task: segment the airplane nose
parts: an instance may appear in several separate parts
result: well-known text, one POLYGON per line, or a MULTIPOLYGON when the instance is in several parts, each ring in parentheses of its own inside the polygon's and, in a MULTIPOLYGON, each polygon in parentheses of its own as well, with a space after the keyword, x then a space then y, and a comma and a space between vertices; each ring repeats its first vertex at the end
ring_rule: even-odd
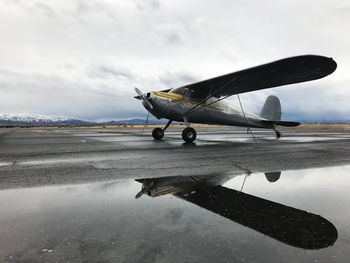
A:
POLYGON ((147 94, 143 93, 137 88, 135 87, 134 89, 136 93, 137 93, 139 98, 142 102, 143 104, 146 108, 147 109, 153 109, 153 105, 150 102, 148 96, 147 98, 147 94))

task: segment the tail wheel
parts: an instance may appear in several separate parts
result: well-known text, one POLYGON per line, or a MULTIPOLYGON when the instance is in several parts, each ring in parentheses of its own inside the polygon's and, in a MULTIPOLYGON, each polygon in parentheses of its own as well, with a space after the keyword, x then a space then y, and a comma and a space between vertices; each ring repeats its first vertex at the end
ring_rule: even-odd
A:
POLYGON ((281 137, 281 133, 278 131, 276 131, 276 138, 280 138, 281 137))
POLYGON ((191 128, 192 127, 188 127, 184 129, 182 133, 182 137, 185 142, 189 143, 193 142, 196 138, 196 133, 195 129, 191 128))
POLYGON ((281 137, 281 134, 274 126, 273 129, 275 131, 276 137, 277 139, 281 137))
POLYGON ((155 140, 160 140, 164 137, 164 133, 163 129, 159 128, 155 128, 154 130, 153 128, 152 135, 155 140))

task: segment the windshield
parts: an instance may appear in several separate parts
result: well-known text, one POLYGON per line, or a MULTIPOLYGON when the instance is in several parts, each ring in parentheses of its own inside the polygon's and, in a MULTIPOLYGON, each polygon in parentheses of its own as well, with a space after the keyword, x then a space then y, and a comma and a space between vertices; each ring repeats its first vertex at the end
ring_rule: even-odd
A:
POLYGON ((174 88, 170 90, 170 94, 171 93, 182 95, 185 95, 187 91, 187 89, 183 87, 178 87, 180 88, 174 88))

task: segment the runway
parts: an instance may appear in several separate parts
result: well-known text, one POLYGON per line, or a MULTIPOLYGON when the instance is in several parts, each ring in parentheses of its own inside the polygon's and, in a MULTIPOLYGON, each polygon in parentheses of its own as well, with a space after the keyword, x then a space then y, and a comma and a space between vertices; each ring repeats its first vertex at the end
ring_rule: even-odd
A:
POLYGON ((350 235, 349 216, 350 190, 350 129, 282 129, 282 138, 276 139, 271 131, 253 130, 253 136, 244 129, 225 127, 197 128, 197 139, 195 144, 183 144, 180 128, 170 128, 162 141, 153 141, 150 130, 132 129, 52 128, 0 129, 0 262, 348 262, 350 235))
POLYGON ((282 129, 282 138, 276 139, 273 132, 262 130, 253 130, 253 136, 244 129, 228 127, 206 128, 197 129, 198 135, 194 144, 185 144, 181 137, 181 129, 169 129, 162 141, 154 141, 151 135, 151 130, 146 129, 141 136, 141 129, 83 129, 79 128, 71 129, 0 129, 0 189, 46 185, 67 184, 108 180, 115 179, 171 176, 210 175, 214 173, 224 173, 228 172, 237 174, 301 169, 305 168, 331 166, 350 163, 350 129, 282 129))

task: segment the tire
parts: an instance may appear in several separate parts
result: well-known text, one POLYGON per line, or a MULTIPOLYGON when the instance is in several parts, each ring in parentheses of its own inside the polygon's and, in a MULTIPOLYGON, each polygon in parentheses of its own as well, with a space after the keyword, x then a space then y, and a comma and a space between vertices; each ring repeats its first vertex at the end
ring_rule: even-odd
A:
POLYGON ((276 133, 276 137, 278 140, 281 136, 281 134, 278 130, 276 133))
POLYGON ((184 129, 182 133, 182 137, 185 142, 189 143, 193 142, 196 138, 196 133, 195 129, 191 128, 192 127, 188 127, 184 129))
POLYGON ((155 140, 160 140, 164 137, 164 133, 163 129, 159 128, 155 128, 154 130, 153 128, 152 135, 155 140))

